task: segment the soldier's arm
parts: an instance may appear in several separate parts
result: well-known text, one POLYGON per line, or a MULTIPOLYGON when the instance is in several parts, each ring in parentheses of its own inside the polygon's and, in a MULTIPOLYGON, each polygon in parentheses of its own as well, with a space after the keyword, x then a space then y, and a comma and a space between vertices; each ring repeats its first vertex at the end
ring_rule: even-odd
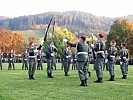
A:
POLYGON ((76 47, 77 43, 76 44, 70 43, 72 42, 67 41, 67 44, 71 46, 72 47, 76 47))

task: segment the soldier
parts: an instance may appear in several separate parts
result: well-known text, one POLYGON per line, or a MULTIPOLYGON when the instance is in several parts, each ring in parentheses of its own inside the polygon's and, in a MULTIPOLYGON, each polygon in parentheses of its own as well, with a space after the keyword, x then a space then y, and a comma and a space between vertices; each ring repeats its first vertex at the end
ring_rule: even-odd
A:
POLYGON ((64 70, 65 76, 70 76, 68 74, 70 66, 71 60, 71 54, 70 45, 67 44, 65 49, 63 50, 62 55, 64 59, 64 70))
POLYGON ((79 77, 81 82, 80 86, 87 86, 88 74, 88 66, 89 56, 88 55, 89 51, 89 47, 87 43, 85 42, 86 38, 86 36, 82 35, 81 35, 79 39, 79 40, 80 41, 75 44, 68 42, 68 40, 67 39, 63 39, 63 41, 70 45, 72 47, 76 47, 77 51, 77 66, 79 77))
POLYGON ((28 51, 28 56, 29 54, 28 58, 29 56, 29 69, 28 74, 29 76, 29 80, 35 80, 34 75, 36 67, 36 63, 37 55, 36 55, 38 51, 39 50, 40 50, 43 44, 43 40, 41 43, 42 44, 38 46, 40 47, 36 47, 33 41, 30 41, 29 43, 29 47, 27 51, 28 51))
POLYGON ((95 67, 96 73, 98 79, 95 81, 93 82, 98 83, 102 83, 103 82, 102 77, 103 79, 103 69, 102 71, 103 67, 103 63, 105 56, 104 51, 105 47, 105 43, 103 37, 105 36, 101 33, 98 34, 99 39, 98 37, 98 42, 96 44, 94 48, 94 50, 96 53, 96 58, 95 65, 96 63, 95 67))
POLYGON ((52 73, 54 65, 55 54, 57 51, 56 47, 54 45, 52 40, 51 42, 50 40, 49 45, 48 44, 45 51, 47 62, 47 74, 48 78, 54 78, 52 75, 52 73))
POLYGON ((2 63, 3 55, 3 51, 2 53, 0 48, 0 67, 2 71, 2 63))
POLYGON ((14 61, 15 54, 14 53, 13 48, 8 54, 8 59, 9 65, 8 66, 8 70, 12 68, 13 65, 13 70, 15 70, 14 61))
POLYGON ((37 54, 37 70, 40 70, 40 67, 42 71, 43 70, 42 63, 43 56, 42 55, 42 51, 40 49, 37 54))
POLYGON ((72 70, 76 70, 77 69, 76 60, 76 53, 73 53, 72 58, 73 62, 72 60, 72 70))
POLYGON ((121 48, 122 48, 120 52, 120 63, 121 71, 123 76, 122 79, 127 79, 128 69, 128 59, 129 61, 128 57, 129 57, 128 51, 125 46, 126 46, 126 43, 124 42, 121 43, 121 48))
POLYGON ((22 69, 23 71, 25 67, 25 70, 28 70, 28 54, 26 49, 25 51, 22 55, 23 60, 22 69))
POLYGON ((117 55, 117 48, 115 47, 116 43, 115 39, 114 41, 113 39, 110 44, 111 47, 109 48, 108 53, 107 60, 108 58, 108 64, 110 77, 109 81, 114 81, 115 74, 114 71, 115 59, 117 55))

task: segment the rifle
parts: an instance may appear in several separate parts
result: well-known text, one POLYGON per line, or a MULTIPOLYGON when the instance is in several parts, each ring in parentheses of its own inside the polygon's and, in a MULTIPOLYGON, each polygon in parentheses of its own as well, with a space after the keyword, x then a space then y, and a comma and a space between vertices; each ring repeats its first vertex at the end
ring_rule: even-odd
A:
POLYGON ((52 38, 53 43, 54 41, 54 32, 55 28, 54 30, 55 26, 54 28, 55 24, 55 16, 54 18, 53 27, 52 38))
POLYGON ((46 41, 48 31, 51 23, 54 16, 53 14, 52 18, 51 18, 49 23, 45 32, 44 41, 46 41))
MULTIPOLYGON (((94 47, 92 47, 92 52, 94 61, 96 59, 96 55, 94 49, 94 47)), ((94 46, 93 37, 93 32, 92 35, 92 43, 94 46)))

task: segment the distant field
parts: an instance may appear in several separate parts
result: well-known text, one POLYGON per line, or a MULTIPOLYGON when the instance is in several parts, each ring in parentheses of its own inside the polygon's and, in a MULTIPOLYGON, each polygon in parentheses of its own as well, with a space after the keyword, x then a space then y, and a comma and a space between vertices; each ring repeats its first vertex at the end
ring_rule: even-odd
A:
POLYGON ((0 70, 0 100, 133 100, 133 65, 129 67, 129 72, 128 79, 126 80, 121 79, 121 73, 119 65, 115 66, 116 73, 116 77, 114 82, 107 81, 109 78, 109 73, 106 71, 104 71, 104 81, 102 84, 98 83, 93 83, 93 82, 96 78, 95 72, 92 65, 90 65, 90 67, 92 74, 90 78, 89 79, 88 86, 86 87, 80 87, 79 84, 80 82, 78 77, 77 70, 71 70, 71 68, 69 73, 70 75, 69 77, 65 77, 63 71, 60 64, 57 65, 57 70, 53 70, 53 76, 56 78, 51 79, 47 78, 46 73, 46 64, 43 64, 43 66, 44 70, 36 70, 35 75, 36 80, 28 80, 28 74, 27 70, 21 70, 21 66, 22 64, 17 63, 16 65, 15 63, 16 70, 7 70, 7 65, 5 62, 3 65, 3 70, 0 70))
POLYGON ((44 30, 24 30, 20 31, 16 31, 16 32, 23 33, 25 34, 29 31, 33 33, 37 36, 39 37, 43 37, 44 35, 44 30))

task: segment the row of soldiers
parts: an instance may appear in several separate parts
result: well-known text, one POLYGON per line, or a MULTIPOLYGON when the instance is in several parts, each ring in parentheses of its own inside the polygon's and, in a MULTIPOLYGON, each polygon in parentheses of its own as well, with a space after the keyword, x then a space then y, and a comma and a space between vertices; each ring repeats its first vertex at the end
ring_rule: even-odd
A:
MULTIPOLYGON (((106 58, 109 69, 109 72, 110 76, 109 81, 114 81, 115 73, 114 69, 115 61, 117 54, 116 42, 117 41, 113 40, 110 42, 110 46, 109 50, 107 50, 108 53, 105 57, 105 42, 104 35, 101 33, 99 33, 98 36, 98 40, 96 44, 91 44, 91 46, 92 52, 89 51, 91 51, 88 45, 85 41, 86 40, 86 36, 82 35, 83 36, 80 36, 79 42, 78 42, 75 44, 71 43, 66 39, 63 40, 64 42, 68 44, 72 47, 76 47, 77 51, 77 61, 76 61, 79 77, 81 82, 80 86, 87 86, 87 84, 89 69, 88 64, 90 60, 89 59, 89 55, 90 53, 93 53, 94 64, 94 68, 96 71, 97 80, 93 81, 96 83, 103 83, 103 69, 104 59, 106 58)), ((126 46, 126 43, 124 42, 121 43, 120 58, 120 66, 122 74, 122 79, 127 79, 128 69, 128 60, 129 55, 128 51, 125 46, 126 46)))
MULTIPOLYGON (((63 41, 66 45, 66 47, 63 51, 62 53, 63 59, 63 63, 62 63, 64 70, 64 72, 65 76, 69 76, 68 71, 69 73, 70 62, 71 54, 70 47, 75 47, 76 49, 76 55, 75 59, 77 70, 78 70, 79 78, 81 82, 80 86, 85 86, 89 85, 87 83, 88 77, 90 73, 89 66, 90 61, 89 54, 93 53, 93 58, 95 59, 94 66, 94 67, 96 71, 97 80, 93 82, 98 83, 102 83, 103 81, 103 65, 105 57, 105 46, 104 35, 101 33, 99 33, 98 36, 98 40, 96 44, 94 45, 92 44, 90 49, 89 45, 86 42, 86 37, 85 35, 81 35, 78 42, 74 44, 70 42, 66 39, 63 39, 63 41)), ((41 50, 43 42, 37 47, 35 45, 33 41, 29 42, 29 47, 27 50, 28 56, 29 70, 28 72, 29 80, 35 80, 34 75, 36 67, 36 60, 38 52, 41 50)), ((47 62, 47 77, 50 78, 54 78, 52 74, 53 70, 54 63, 55 57, 56 52, 57 54, 57 49, 54 44, 53 41, 50 41, 48 45, 46 46, 45 51, 47 62)), ((115 39, 114 41, 113 39, 110 44, 110 47, 108 51, 108 56, 107 56, 109 68, 110 77, 109 81, 114 81, 115 73, 114 71, 115 59, 117 55, 117 48, 115 47, 116 43, 115 39)), ((127 78, 128 70, 128 51, 125 47, 126 43, 122 42, 121 44, 120 59, 120 63, 122 74, 122 79, 126 79, 127 78)), ((27 61, 26 58, 25 60, 27 61)))

